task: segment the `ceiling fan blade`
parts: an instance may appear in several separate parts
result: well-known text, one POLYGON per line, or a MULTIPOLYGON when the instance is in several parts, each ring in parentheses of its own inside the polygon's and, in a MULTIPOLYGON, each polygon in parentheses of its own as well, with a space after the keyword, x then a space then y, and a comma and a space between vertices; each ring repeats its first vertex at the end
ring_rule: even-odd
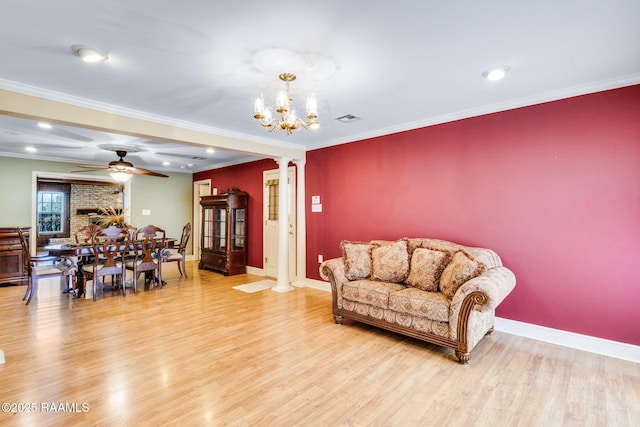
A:
POLYGON ((110 168, 105 166, 91 165, 76 165, 76 167, 83 168, 83 170, 75 171, 70 172, 73 173, 78 173, 82 172, 95 171, 107 170, 110 168))
POLYGON ((127 168, 127 170, 131 172, 136 174, 153 176, 158 177, 168 178, 168 175, 165 175, 160 173, 145 169, 133 167, 127 168))
POLYGON ((108 169, 106 168, 96 168, 92 169, 86 169, 80 170, 70 171, 70 173, 82 173, 86 172, 103 171, 108 169))
POLYGON ((104 170, 115 172, 122 172, 134 174, 145 175, 157 177, 167 178, 170 176, 145 169, 134 167, 131 163, 122 159, 126 156, 127 152, 123 150, 116 150, 116 154, 119 156, 119 160, 111 161, 108 166, 100 167, 102 166, 88 165, 77 165, 78 167, 87 169, 80 171, 74 171, 77 172, 97 171, 104 170))

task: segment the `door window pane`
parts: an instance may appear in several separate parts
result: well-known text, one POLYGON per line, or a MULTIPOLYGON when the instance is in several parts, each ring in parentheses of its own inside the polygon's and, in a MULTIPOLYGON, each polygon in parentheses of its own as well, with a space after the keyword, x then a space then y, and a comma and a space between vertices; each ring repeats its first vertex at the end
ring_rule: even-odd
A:
POLYGON ((273 180, 267 180, 268 192, 268 220, 278 221, 279 196, 279 182, 278 178, 273 180))
POLYGON ((38 193, 37 215, 38 231, 40 233, 56 233, 63 232, 63 223, 62 219, 65 215, 64 208, 64 193, 60 192, 48 192, 42 191, 38 193))

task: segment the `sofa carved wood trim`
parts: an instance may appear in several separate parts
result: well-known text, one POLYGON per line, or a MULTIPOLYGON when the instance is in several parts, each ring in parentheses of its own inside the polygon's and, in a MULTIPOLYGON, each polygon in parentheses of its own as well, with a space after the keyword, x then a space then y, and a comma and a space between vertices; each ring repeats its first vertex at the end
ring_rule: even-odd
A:
MULTIPOLYGON (((342 285, 350 281, 345 277, 344 262, 342 258, 325 261, 320 267, 321 276, 330 283, 332 291, 332 311, 336 323, 341 325, 344 319, 350 319, 454 350, 459 363, 466 364, 470 361, 470 353, 483 336, 491 334, 494 329, 494 309, 511 291, 515 285, 515 277, 512 272, 502 266, 498 256, 490 250, 478 248, 478 250, 488 251, 497 260, 494 265, 481 275, 463 284, 452 299, 449 299, 450 320, 454 325, 443 322, 439 322, 445 329, 432 332, 415 327, 412 319, 409 326, 386 320, 386 314, 373 316, 361 313, 344 307, 342 285)), ((399 315, 410 317, 405 312, 399 315)), ((391 310, 377 309, 386 312, 391 310)))

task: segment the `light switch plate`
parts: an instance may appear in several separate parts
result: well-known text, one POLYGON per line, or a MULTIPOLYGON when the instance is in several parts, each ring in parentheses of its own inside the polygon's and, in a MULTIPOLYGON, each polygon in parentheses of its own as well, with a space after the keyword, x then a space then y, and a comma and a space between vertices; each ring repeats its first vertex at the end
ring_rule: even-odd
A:
POLYGON ((312 196, 312 204, 320 204, 320 196, 316 195, 317 196, 312 196))
POLYGON ((312 212, 322 212, 322 204, 312 204, 312 212))
POLYGON ((142 211, 142 215, 151 215, 151 213, 150 209, 143 209, 142 211))

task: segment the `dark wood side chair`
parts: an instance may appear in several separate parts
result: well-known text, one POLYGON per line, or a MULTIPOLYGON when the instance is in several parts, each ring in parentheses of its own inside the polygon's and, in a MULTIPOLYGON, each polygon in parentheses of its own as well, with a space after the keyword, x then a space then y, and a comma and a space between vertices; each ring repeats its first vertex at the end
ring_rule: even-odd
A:
POLYGON ((100 230, 92 236, 91 243, 93 254, 93 263, 83 266, 83 272, 85 276, 85 281, 93 281, 93 301, 96 301, 97 297, 98 287, 104 293, 105 286, 104 279, 105 276, 111 276, 113 288, 120 288, 124 297, 126 294, 126 272, 125 265, 122 261, 128 249, 129 244, 128 235, 125 230, 113 226, 100 230))
MULTIPOLYGON (((86 269, 83 267, 87 265, 91 266, 96 261, 92 251, 91 253, 83 254, 78 256, 78 263, 77 286, 72 289, 73 295, 76 297, 80 297, 84 293, 86 281, 91 281, 92 269, 86 269)), ((102 229, 102 227, 96 224, 88 224, 78 229, 74 234, 74 238, 76 245, 85 245, 90 247, 94 238, 99 234, 102 229)))
POLYGON ((71 282, 75 280, 76 266, 75 262, 70 258, 66 257, 46 256, 31 256, 28 243, 22 231, 18 227, 17 231, 19 235, 25 262, 25 269, 28 275, 28 281, 27 290, 23 298, 28 306, 31 300, 37 293, 38 281, 43 278, 63 277, 67 280, 67 288, 71 282))
POLYGON ((185 255, 187 244, 189 240, 191 232, 191 224, 187 223, 183 228, 181 237, 179 245, 176 252, 172 250, 166 249, 162 250, 162 263, 172 262, 176 262, 181 276, 183 275, 187 277, 185 262, 187 256, 185 255))
POLYGON ((164 230, 158 227, 151 225, 138 229, 135 233, 135 240, 129 244, 135 251, 135 256, 125 264, 127 270, 131 270, 133 273, 134 289, 141 273, 145 272, 145 290, 152 286, 154 282, 161 288, 162 286, 161 267, 162 263, 161 258, 160 251, 165 245, 166 235, 164 230))

